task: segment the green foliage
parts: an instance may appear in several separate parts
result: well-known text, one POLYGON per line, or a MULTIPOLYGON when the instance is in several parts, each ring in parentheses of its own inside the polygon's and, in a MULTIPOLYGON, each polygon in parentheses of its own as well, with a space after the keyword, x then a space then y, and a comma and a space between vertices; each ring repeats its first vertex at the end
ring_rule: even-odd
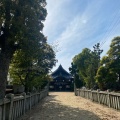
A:
POLYGON ((26 90, 31 89, 33 86, 37 88, 41 87, 43 84, 45 79, 48 80, 47 77, 48 79, 47 75, 49 71, 55 64, 56 63, 55 54, 51 47, 47 44, 45 43, 44 47, 38 49, 37 53, 33 54, 30 55, 30 56, 26 54, 26 52, 21 51, 23 50, 16 51, 12 60, 9 71, 10 72, 10 76, 13 80, 13 84, 21 84, 25 86, 26 88, 26 90))
POLYGON ((71 68, 70 66, 69 70, 72 76, 73 75, 74 76, 78 73, 77 66, 72 63, 71 64, 71 68))
POLYGON ((83 85, 83 81, 80 79, 78 74, 76 74, 74 80, 75 78, 75 82, 76 88, 81 88, 83 85))
POLYGON ((107 70, 104 66, 100 66, 97 72, 97 74, 95 78, 96 78, 96 82, 98 83, 100 89, 102 89, 102 90, 106 88, 106 86, 105 86, 108 80, 106 80, 106 76, 108 73, 108 68, 107 70))
POLYGON ((100 50, 100 45, 99 43, 97 44, 94 46, 93 45, 94 50, 92 52, 90 49, 86 48, 83 49, 82 52, 77 55, 73 58, 73 62, 77 67, 79 71, 79 76, 83 82, 84 84, 85 82, 86 87, 89 88, 94 88, 96 84, 95 80, 95 76, 97 72, 99 66, 100 60, 100 54, 101 54, 103 50, 100 50))
MULTIPOLYGON (((83 86, 83 82, 82 81, 79 77, 78 72, 79 72, 76 65, 72 63, 71 64, 71 68, 70 66, 69 70, 71 74, 74 78, 74 81, 77 88, 81 88, 83 86)), ((73 86, 72 84, 71 88, 73 86)))
POLYGON ((39 45, 40 41, 42 42, 43 40, 43 34, 39 32, 43 29, 43 25, 42 21, 44 21, 47 14, 47 12, 45 8, 46 3, 45 0, 39 1, 41 0, 36 0, 28 1, 20 0, 16 1, 10 0, 1 0, 1 6, 0 6, 2 10, 0 18, 1 20, 1 32, 4 34, 1 34, 1 41, 0 48, 1 46, 1 51, 6 51, 6 47, 10 47, 8 52, 12 54, 15 50, 15 48, 21 48, 27 50, 29 53, 39 45), (7 42, 3 43, 5 39, 5 41, 7 42))
POLYGON ((42 32, 43 28, 44 27, 43 22, 45 19, 47 14, 47 10, 45 8, 46 4, 46 0, 1 0, 0 3, 0 67, 0 86, 2 89, 0 92, 0 98, 3 98, 5 94, 5 88, 7 79, 7 75, 10 62, 15 52, 16 51, 23 50, 21 51, 26 53, 25 55, 29 56, 32 54, 38 53, 37 52, 38 48, 44 47, 43 46, 43 44, 46 43, 46 39, 43 34, 42 32))
POLYGON ((94 88, 94 87, 96 84, 97 83, 100 89, 104 90, 107 89, 120 90, 120 37, 116 37, 112 40, 109 51, 107 52, 107 56, 104 56, 100 62, 100 55, 103 51, 104 50, 100 50, 100 45, 98 42, 94 47, 93 45, 94 50, 92 51, 87 48, 83 49, 83 51, 74 57, 73 60, 74 66, 75 64, 79 71, 79 76, 83 82, 86 86, 88 88, 94 88))
POLYGON ((101 61, 101 65, 98 71, 96 76, 96 80, 98 84, 101 89, 107 89, 120 90, 120 78, 119 80, 120 76, 120 37, 116 37, 112 40, 109 51, 107 52, 107 56, 104 56, 101 61))
POLYGON ((77 67, 79 71, 79 75, 81 79, 82 77, 82 79, 88 88, 92 87, 91 84, 90 79, 94 80, 93 79, 92 77, 93 75, 92 76, 93 72, 91 72, 92 68, 91 58, 92 56, 91 52, 88 48, 84 48, 86 49, 82 49, 84 50, 79 54, 73 58, 73 61, 74 63, 77 67))

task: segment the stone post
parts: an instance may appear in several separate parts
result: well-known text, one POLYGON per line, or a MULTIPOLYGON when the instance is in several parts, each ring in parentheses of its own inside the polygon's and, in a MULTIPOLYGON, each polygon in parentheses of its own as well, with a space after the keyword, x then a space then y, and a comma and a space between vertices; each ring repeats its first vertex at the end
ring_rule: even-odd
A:
POLYGON ((91 89, 91 99, 93 102, 93 94, 91 89))
POLYGON ((108 102, 108 107, 111 107, 110 100, 110 90, 108 88, 107 92, 108 96, 108 100, 107 98, 108 102))
POLYGON ((14 98, 14 94, 9 94, 6 96, 9 100, 10 98, 10 104, 9 115, 8 120, 11 120, 12 115, 12 111, 14 98))
POLYGON ((97 89, 97 90, 98 102, 100 105, 100 96, 99 91, 100 93, 100 89, 97 89))
POLYGON ((0 120, 2 120, 2 106, 0 106, 0 120))
POLYGON ((1 106, 0 104, 0 120, 5 120, 6 116, 6 109, 5 111, 6 106, 5 102, 5 98, 3 99, 1 99, 0 102, 1 106))
POLYGON ((80 91, 79 93, 80 88, 78 88, 78 96, 80 96, 80 91))
POLYGON ((74 81, 74 91, 76 97, 77 95, 76 90, 76 86, 74 81))
POLYGON ((23 115, 25 115, 26 107, 25 109, 26 105, 26 93, 25 92, 21 94, 24 96, 24 100, 23 111, 23 115))
POLYGON ((40 102, 40 93, 39 91, 38 102, 40 102))
POLYGON ((6 116, 6 109, 5 111, 6 106, 5 101, 5 97, 3 100, 3 120, 5 120, 5 116, 6 118, 5 114, 6 116))
POLYGON ((50 83, 48 79, 47 90, 47 96, 49 96, 49 87, 50 83))
POLYGON ((32 106, 31 94, 30 92, 30 111, 32 106))
POLYGON ((29 95, 29 100, 30 102, 29 105, 31 111, 31 93, 30 92, 26 93, 29 95))

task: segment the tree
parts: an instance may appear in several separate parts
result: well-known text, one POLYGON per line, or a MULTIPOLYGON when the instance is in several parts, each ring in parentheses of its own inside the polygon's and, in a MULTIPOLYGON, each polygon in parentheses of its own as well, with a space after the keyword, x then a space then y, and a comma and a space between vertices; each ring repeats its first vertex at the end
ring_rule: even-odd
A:
POLYGON ((110 64, 109 62, 111 68, 111 70, 112 68, 114 72, 115 71, 119 78, 120 76, 120 36, 119 36, 117 37, 116 37, 112 40, 109 51, 107 52, 109 53, 107 53, 110 60, 110 64))
POLYGON ((100 65, 100 56, 103 51, 103 50, 100 49, 100 43, 98 43, 94 45, 93 48, 93 52, 92 50, 93 55, 92 59, 93 57, 93 62, 95 66, 94 65, 95 70, 95 74, 96 74, 98 69, 100 65))
POLYGON ((54 51, 52 50, 51 46, 50 46, 47 44, 42 45, 45 47, 39 48, 39 49, 36 54, 31 54, 31 56, 27 56, 26 53, 20 50, 15 53, 11 63, 9 73, 10 71, 10 77, 12 78, 13 82, 14 83, 21 84, 25 86, 26 90, 26 91, 30 90, 31 86, 37 87, 37 88, 41 86, 42 84, 40 83, 44 83, 44 79, 42 78, 46 78, 47 74, 48 74, 50 69, 54 66, 56 62, 55 55, 54 51))
POLYGON ((100 45, 98 42, 94 47, 93 45, 94 50, 92 52, 90 49, 86 48, 82 50, 82 52, 77 55, 73 58, 73 62, 77 67, 79 71, 79 77, 83 80, 86 85, 87 88, 92 88, 96 87, 95 77, 99 66, 100 59, 100 55, 102 52, 102 50, 100 50, 100 45))
POLYGON ((35 53, 39 46, 40 48, 45 41, 44 36, 41 32, 43 28, 43 24, 42 21, 44 21, 47 14, 47 12, 45 8, 46 2, 45 0, 16 0, 1 0, 0 3, 0 46, 0 89, 1 87, 0 94, 0 99, 3 98, 4 98, 8 71, 10 62, 12 58, 15 51, 19 49, 24 51, 25 52, 29 53, 27 54, 35 53))
POLYGON ((107 52, 107 56, 104 56, 101 61, 101 66, 98 71, 96 76, 96 80, 99 85, 100 88, 103 89, 105 88, 101 86, 105 86, 106 89, 109 89, 120 90, 120 82, 119 78, 120 74, 120 37, 116 37, 112 40, 109 51, 107 52))
POLYGON ((81 88, 83 85, 82 81, 79 77, 78 72, 79 72, 76 65, 72 63, 71 64, 71 68, 70 66, 69 70, 71 74, 74 78, 74 82, 75 86, 74 87, 76 86, 76 88, 81 88))
POLYGON ((95 78, 96 78, 96 82, 97 82, 99 87, 101 90, 105 90, 106 88, 106 84, 108 80, 106 79, 106 75, 108 75, 108 69, 106 67, 102 66, 100 66, 97 72, 97 74, 95 78))
POLYGON ((92 57, 91 50, 90 50, 87 48, 86 48, 82 50, 82 52, 77 55, 73 58, 73 62, 77 67, 79 71, 79 77, 83 80, 86 85, 86 87, 91 88, 93 83, 93 74, 92 76, 93 72, 91 58, 92 57))

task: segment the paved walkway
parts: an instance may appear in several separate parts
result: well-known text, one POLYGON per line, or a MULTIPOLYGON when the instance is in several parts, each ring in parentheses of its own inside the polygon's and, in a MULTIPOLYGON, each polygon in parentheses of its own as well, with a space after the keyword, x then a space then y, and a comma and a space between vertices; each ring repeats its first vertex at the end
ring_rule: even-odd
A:
POLYGON ((48 97, 47 97, 40 103, 29 112, 24 116, 19 119, 20 120, 120 120, 120 110, 119 112, 113 109, 107 108, 109 107, 104 106, 94 103, 89 100, 82 98, 78 96, 74 96, 74 93, 70 92, 51 92, 48 97))

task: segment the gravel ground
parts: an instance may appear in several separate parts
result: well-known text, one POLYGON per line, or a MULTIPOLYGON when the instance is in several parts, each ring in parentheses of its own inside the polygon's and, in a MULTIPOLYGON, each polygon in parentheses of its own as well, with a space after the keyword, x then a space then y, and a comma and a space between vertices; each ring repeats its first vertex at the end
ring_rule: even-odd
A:
POLYGON ((78 96, 74 96, 74 93, 70 92, 51 92, 48 97, 47 97, 39 103, 36 107, 32 108, 32 110, 26 113, 27 114, 19 119, 20 120, 120 120, 120 111, 117 111, 113 109, 109 108, 105 106, 100 105, 96 103, 94 103, 89 100, 82 98, 78 96))

